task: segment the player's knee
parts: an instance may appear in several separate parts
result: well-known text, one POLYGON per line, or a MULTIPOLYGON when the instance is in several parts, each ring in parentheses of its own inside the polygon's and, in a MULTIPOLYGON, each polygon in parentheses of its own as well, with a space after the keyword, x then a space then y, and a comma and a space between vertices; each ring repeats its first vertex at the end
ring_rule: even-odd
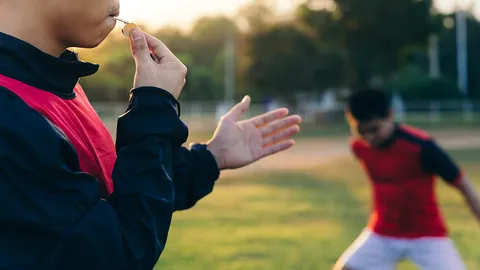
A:
POLYGON ((333 270, 355 270, 355 269, 345 266, 343 263, 337 262, 332 269, 333 270))
POLYGON ((333 266, 335 267, 331 270, 356 270, 345 266, 333 266))

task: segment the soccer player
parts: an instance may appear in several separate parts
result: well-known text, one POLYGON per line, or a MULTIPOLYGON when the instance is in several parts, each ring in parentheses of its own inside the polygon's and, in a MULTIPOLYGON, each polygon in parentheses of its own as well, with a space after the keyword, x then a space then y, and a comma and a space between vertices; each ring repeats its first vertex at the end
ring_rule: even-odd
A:
POLYGON ((467 269, 448 234, 446 226, 438 206, 435 191, 435 183, 437 175, 461 193, 476 217, 480 222, 480 200, 472 184, 450 157, 427 133, 419 129, 395 122, 388 97, 382 91, 367 89, 356 93, 349 100, 346 113, 348 122, 355 136, 351 142, 351 149, 369 177, 373 190, 373 209, 368 226, 336 263, 334 270, 394 270, 399 261, 405 259, 413 262, 423 270, 458 270, 467 269))
POLYGON ((181 146, 187 140, 188 128, 180 121, 178 98, 185 83, 186 68, 162 42, 138 29, 133 30, 130 35, 131 50, 135 61, 134 87, 126 113, 118 119, 116 144, 92 107, 78 82, 79 78, 94 74, 99 67, 94 64, 80 61, 75 53, 66 48, 73 47, 91 48, 100 44, 114 28, 119 9, 118 0, 0 0, 0 269, 80 269, 85 270, 114 269, 153 269, 165 246, 173 212, 190 208, 199 200, 211 192, 220 170, 238 168, 293 146, 290 137, 298 132, 299 116, 288 116, 285 108, 242 121, 238 120, 251 104, 248 97, 236 105, 224 116, 211 140, 204 144, 194 144, 188 149, 181 146), (158 58, 159 62, 152 60, 150 52, 158 58))

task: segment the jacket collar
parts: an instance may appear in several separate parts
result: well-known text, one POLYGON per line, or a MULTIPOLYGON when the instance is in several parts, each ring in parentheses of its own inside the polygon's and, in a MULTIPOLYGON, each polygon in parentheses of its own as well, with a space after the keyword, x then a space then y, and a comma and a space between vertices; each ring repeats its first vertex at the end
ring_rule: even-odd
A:
POLYGON ((75 97, 74 88, 80 78, 94 74, 98 71, 99 65, 91 63, 80 61, 76 52, 67 50, 59 57, 55 57, 42 51, 30 44, 7 34, 0 32, 0 74, 10 77, 28 84, 40 89, 51 92, 63 98, 71 98, 75 97))

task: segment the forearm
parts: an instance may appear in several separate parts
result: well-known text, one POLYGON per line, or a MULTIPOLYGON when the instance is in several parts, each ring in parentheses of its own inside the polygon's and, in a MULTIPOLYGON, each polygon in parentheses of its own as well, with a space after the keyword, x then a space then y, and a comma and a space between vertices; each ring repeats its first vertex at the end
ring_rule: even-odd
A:
POLYGON ((184 210, 191 208, 201 199, 212 192, 216 180, 218 179, 220 172, 214 157, 204 144, 193 144, 190 150, 183 147, 176 148, 173 152, 173 169, 175 192, 175 211, 184 210))
POLYGON ((166 151, 169 144, 157 138, 149 138, 138 144, 123 148, 117 160, 117 164, 112 176, 116 180, 115 192, 108 200, 116 211, 123 239, 123 248, 129 269, 150 269, 154 266, 165 246, 173 212, 174 196, 174 189, 171 177, 171 160, 170 151, 166 151))
POLYGON ((132 269, 148 269, 154 266, 165 246, 174 208, 174 194, 172 154, 171 147, 179 147, 186 140, 187 128, 180 120, 174 107, 176 100, 157 89, 152 88, 134 89, 129 111, 118 120, 117 149, 117 161, 113 174, 115 185, 115 192, 109 200, 117 211, 124 241, 124 248, 127 253, 128 266, 132 269))
POLYGON ((480 200, 477 195, 476 197, 467 196, 466 195, 465 200, 470 209, 474 215, 478 222, 480 222, 480 200))
POLYGON ((463 196, 466 203, 474 215, 478 222, 480 222, 480 197, 475 187, 472 182, 468 179, 464 177, 459 184, 458 187, 459 190, 463 196))

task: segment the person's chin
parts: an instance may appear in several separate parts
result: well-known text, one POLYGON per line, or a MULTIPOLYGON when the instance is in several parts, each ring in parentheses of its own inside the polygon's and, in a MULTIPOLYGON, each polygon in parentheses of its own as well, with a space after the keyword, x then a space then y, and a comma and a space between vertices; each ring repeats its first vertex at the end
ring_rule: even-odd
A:
POLYGON ((105 39, 106 38, 96 38, 98 39, 92 39, 84 42, 80 45, 75 47, 85 48, 89 49, 98 47, 105 39))
POLYGON ((115 24, 112 24, 112 26, 106 27, 100 31, 99 30, 98 34, 94 36, 96 38, 92 38, 84 41, 81 47, 84 48, 94 48, 100 45, 108 36, 114 28, 115 24))

